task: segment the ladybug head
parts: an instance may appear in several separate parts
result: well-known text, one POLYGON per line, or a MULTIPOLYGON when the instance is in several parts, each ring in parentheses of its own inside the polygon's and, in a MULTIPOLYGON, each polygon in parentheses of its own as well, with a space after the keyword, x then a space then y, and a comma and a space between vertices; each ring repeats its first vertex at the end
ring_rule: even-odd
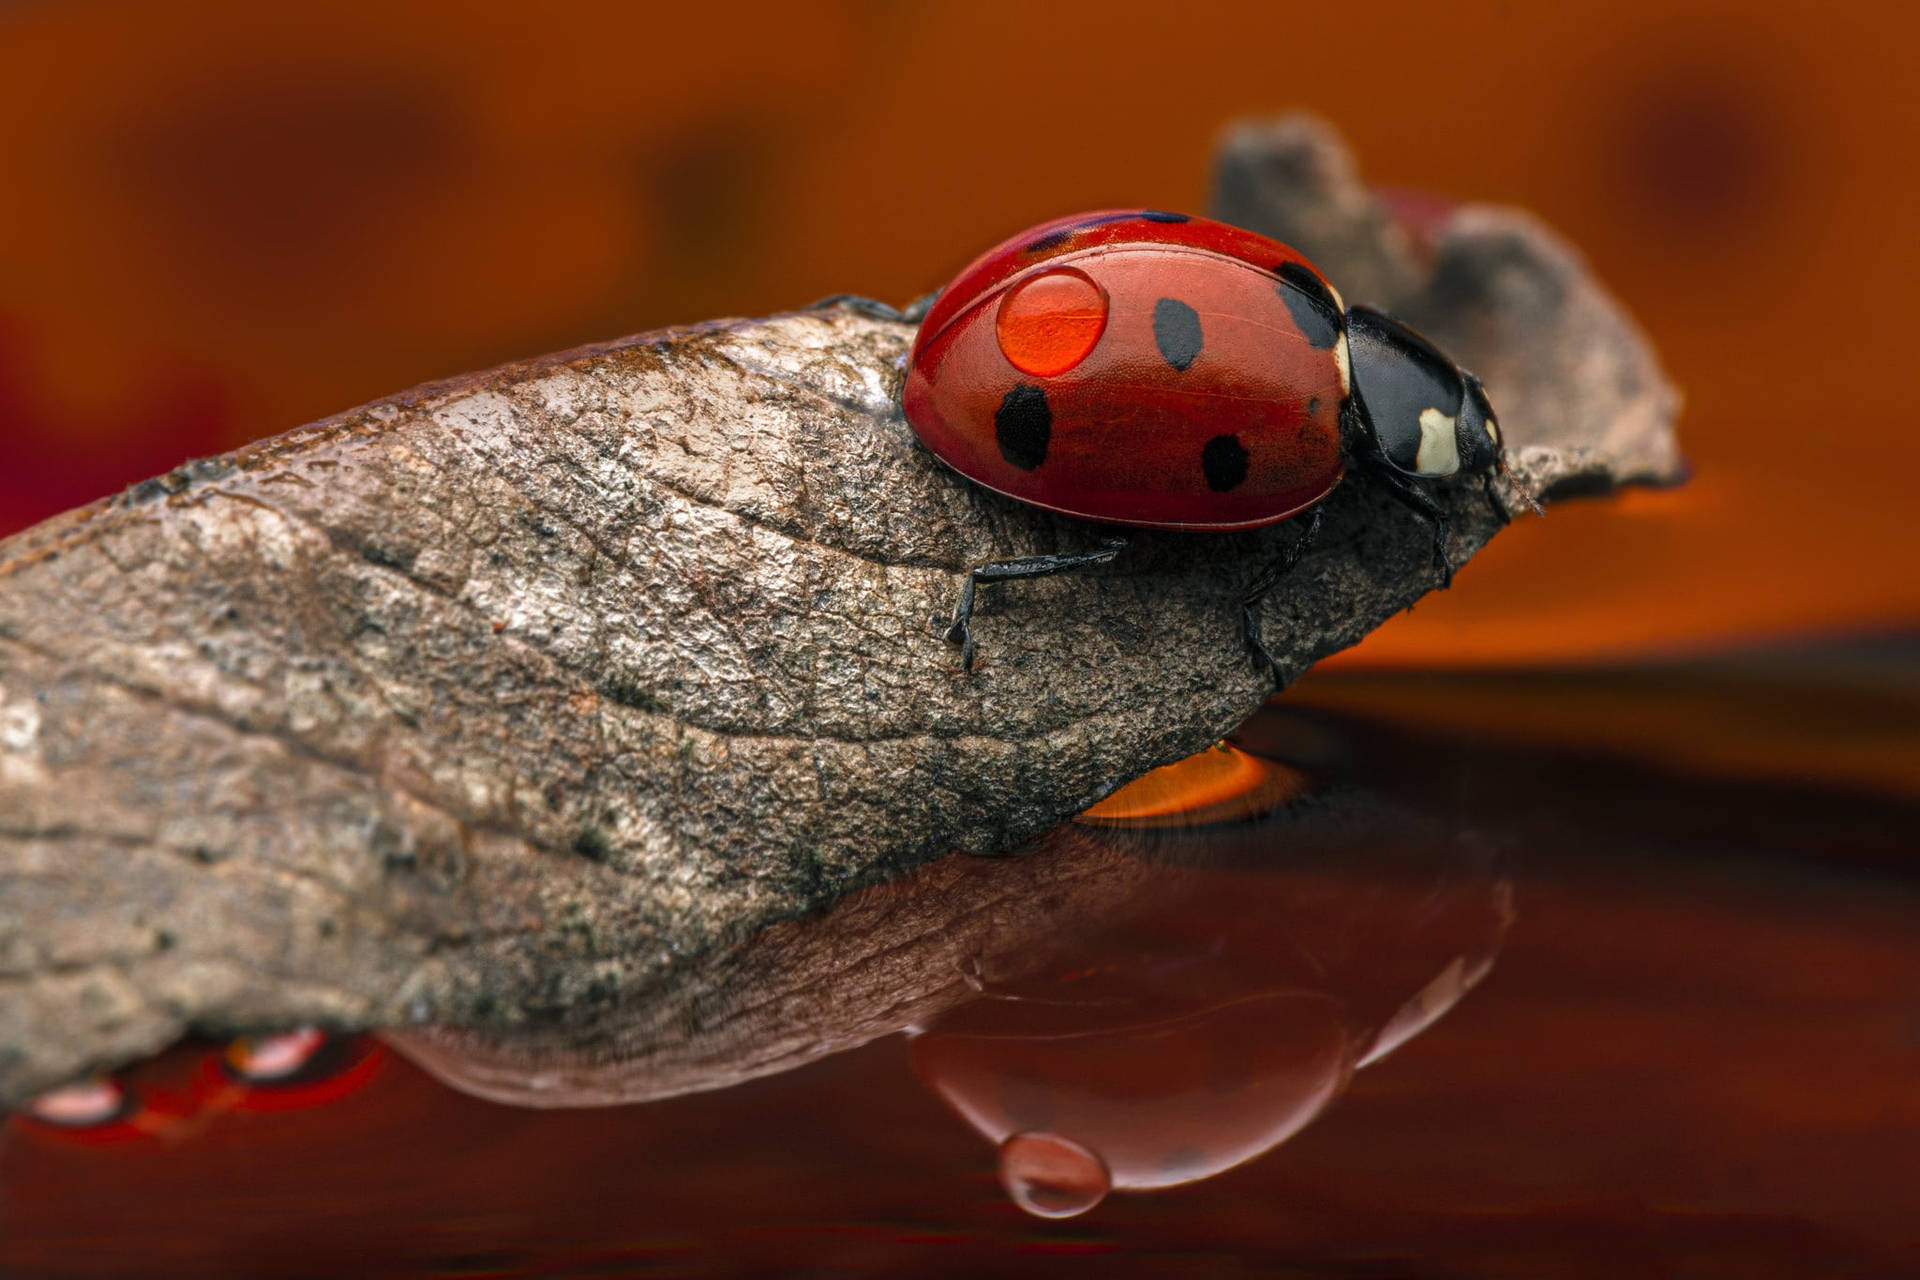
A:
POLYGON ((1347 314, 1353 404, 1358 411, 1359 448, 1397 471, 1418 477, 1439 478, 1459 473, 1486 474, 1505 462, 1498 422, 1479 380, 1452 362, 1419 334, 1380 312, 1356 305, 1347 314))

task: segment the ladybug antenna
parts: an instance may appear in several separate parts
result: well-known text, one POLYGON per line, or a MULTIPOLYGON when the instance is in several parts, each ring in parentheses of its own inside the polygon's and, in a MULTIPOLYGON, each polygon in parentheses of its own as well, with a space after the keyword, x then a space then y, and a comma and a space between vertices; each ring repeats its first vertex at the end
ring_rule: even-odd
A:
POLYGON ((1509 489, 1520 498, 1526 507, 1530 508, 1535 515, 1544 517, 1546 513, 1542 505, 1533 492, 1516 478, 1510 468, 1506 452, 1502 448, 1497 459, 1497 471, 1506 482, 1509 489))

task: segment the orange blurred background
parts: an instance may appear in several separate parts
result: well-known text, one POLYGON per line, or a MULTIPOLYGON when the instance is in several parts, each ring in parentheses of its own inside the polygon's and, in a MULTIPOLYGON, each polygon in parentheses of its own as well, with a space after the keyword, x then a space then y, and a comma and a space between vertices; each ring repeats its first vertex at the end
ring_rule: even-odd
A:
POLYGON ((385 0, 290 16, 256 4, 95 3, 8 5, 0 28, 0 531, 13 529, 174 465, 447 374, 654 326, 786 308, 841 290, 905 301, 1016 227, 1080 208, 1130 204, 1195 209, 1204 204, 1210 143, 1229 119, 1305 106, 1338 124, 1373 182, 1531 208, 1573 240, 1648 330, 1687 397, 1682 436, 1697 477, 1687 489, 1563 507, 1509 531, 1442 595, 1380 631, 1347 661, 1415 664, 1598 659, 1920 623, 1920 559, 1909 487, 1920 468, 1920 418, 1908 397, 1920 273, 1916 16, 1893 8, 1630 3, 1334 5, 962 2, 592 6, 485 12, 471 4, 385 0))

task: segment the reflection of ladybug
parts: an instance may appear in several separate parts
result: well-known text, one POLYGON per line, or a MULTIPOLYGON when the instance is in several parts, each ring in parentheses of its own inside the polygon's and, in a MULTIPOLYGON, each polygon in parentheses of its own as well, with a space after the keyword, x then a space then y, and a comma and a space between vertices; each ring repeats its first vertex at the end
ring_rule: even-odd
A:
MULTIPOLYGON (((1465 473, 1485 476, 1492 504, 1491 473, 1504 462, 1498 426, 1481 384, 1411 330, 1369 307, 1349 308, 1307 259, 1285 245, 1221 223, 1153 211, 1109 211, 1071 216, 1026 231, 978 258, 933 302, 913 348, 903 393, 905 415, 926 446, 963 475, 1002 494, 1058 512, 1107 524, 1179 530, 1245 530, 1311 512, 1306 528, 1242 596, 1248 644, 1279 680, 1278 666, 1259 638, 1257 603, 1299 559, 1319 529, 1319 504, 1353 463, 1434 527, 1436 556, 1447 575, 1444 508, 1416 481, 1465 473)), ((976 584, 1039 576, 1106 562, 1126 545, 1116 537, 1094 551, 991 563, 971 570, 948 636, 972 663, 970 621, 976 584)))
POLYGON ((197 1137, 219 1118, 230 1113, 291 1111, 331 1102, 358 1090, 385 1069, 389 1057, 384 1047, 369 1039, 332 1034, 310 1027, 231 1041, 221 1053, 180 1048, 138 1069, 138 1083, 103 1077, 44 1094, 19 1113, 29 1132, 81 1145, 109 1145, 126 1140, 157 1139, 179 1141, 197 1137))

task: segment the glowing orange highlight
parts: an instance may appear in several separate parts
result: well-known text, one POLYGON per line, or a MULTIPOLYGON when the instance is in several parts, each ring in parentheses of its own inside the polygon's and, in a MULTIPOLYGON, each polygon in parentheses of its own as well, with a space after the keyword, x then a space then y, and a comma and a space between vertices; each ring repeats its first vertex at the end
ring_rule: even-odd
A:
POLYGON ((1090 825, 1182 825, 1229 820, 1269 810, 1298 794, 1305 787, 1305 777, 1282 765, 1250 755, 1223 742, 1198 754, 1151 771, 1098 802, 1074 820, 1090 825))

